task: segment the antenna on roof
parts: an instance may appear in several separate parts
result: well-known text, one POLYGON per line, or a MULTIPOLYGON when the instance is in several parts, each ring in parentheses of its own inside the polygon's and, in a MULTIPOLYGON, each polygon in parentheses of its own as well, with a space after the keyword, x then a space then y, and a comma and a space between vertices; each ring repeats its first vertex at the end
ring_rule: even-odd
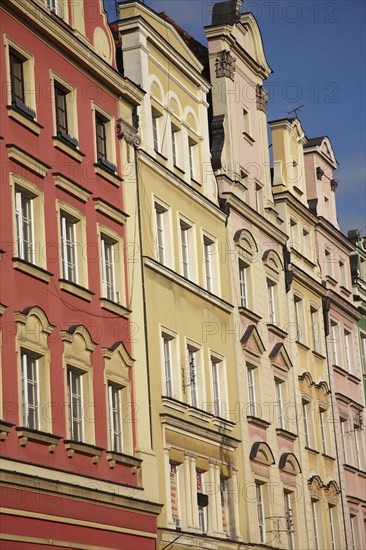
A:
POLYGON ((301 105, 288 112, 288 114, 294 113, 296 118, 297 118, 297 111, 301 109, 304 105, 301 105))

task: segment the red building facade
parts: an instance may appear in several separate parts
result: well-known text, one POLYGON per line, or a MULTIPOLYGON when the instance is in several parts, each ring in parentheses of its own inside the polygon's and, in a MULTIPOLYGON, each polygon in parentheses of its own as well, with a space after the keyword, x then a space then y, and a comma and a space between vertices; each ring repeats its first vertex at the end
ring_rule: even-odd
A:
POLYGON ((126 162, 116 131, 118 118, 133 133, 133 111, 142 99, 142 91, 118 74, 115 58, 115 45, 107 23, 101 0, 72 1, 68 0, 3 0, 1 10, 3 48, 0 66, 2 87, 0 143, 2 163, 1 186, 1 275, 0 298, 1 330, 1 394, 0 425, 3 511, 1 533, 4 548, 53 547, 150 549, 155 547, 156 521, 160 506, 145 499, 141 474, 142 462, 134 453, 138 445, 134 399, 135 364, 132 357, 125 225, 128 217, 123 205, 123 166, 126 162))

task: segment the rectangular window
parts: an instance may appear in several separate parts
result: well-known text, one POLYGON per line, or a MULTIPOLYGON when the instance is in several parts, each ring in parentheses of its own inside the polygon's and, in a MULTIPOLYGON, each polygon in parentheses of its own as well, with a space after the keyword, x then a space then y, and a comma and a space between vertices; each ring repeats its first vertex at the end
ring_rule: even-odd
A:
POLYGON ((110 442, 111 450, 117 452, 123 452, 123 437, 122 414, 122 388, 113 384, 108 383, 108 395, 109 417, 110 438, 110 442))
POLYGON ((278 427, 281 429, 285 429, 285 422, 283 414, 283 409, 282 392, 281 388, 282 384, 279 380, 275 380, 276 405, 277 409, 278 427))
POLYGON ((192 180, 196 179, 196 153, 197 145, 193 140, 189 139, 188 143, 189 161, 190 173, 190 177, 192 180))
POLYGON ((49 10, 53 12, 57 15, 58 15, 58 0, 47 0, 47 6, 49 10))
POLYGON ((56 125, 57 135, 61 135, 61 137, 68 134, 69 130, 68 129, 67 106, 66 100, 68 91, 67 93, 59 84, 55 85, 55 97, 56 119, 56 125))
POLYGON ((16 189, 15 194, 15 207, 16 221, 17 243, 17 251, 18 257, 28 262, 33 263, 35 262, 34 253, 34 222, 33 201, 33 197, 21 191, 16 189))
POLYGON ((332 353, 333 365, 335 366, 339 366, 339 355, 338 351, 339 339, 339 335, 338 324, 333 321, 331 321, 331 335, 332 353))
POLYGON ((188 352, 188 365, 189 379, 188 381, 190 397, 190 404, 194 407, 198 407, 197 379, 197 351, 189 346, 187 350, 188 352))
POLYGON ((212 261, 213 247, 214 243, 205 236, 203 243, 204 260, 205 272, 205 278, 206 288, 209 292, 213 292, 213 275, 212 271, 213 271, 212 261))
POLYGON ((170 463, 170 491, 171 505, 172 519, 176 527, 180 527, 179 504, 179 487, 178 482, 179 484, 178 473, 178 465, 170 463))
POLYGON ((203 485, 203 473, 196 471, 197 487, 197 491, 198 511, 199 523, 202 533, 207 534, 208 524, 208 508, 206 502, 203 502, 203 498, 200 496, 202 495, 205 497, 203 485))
POLYGON ((319 409, 319 416, 320 428, 321 432, 322 446, 324 454, 327 454, 328 449, 327 448, 327 436, 326 431, 325 420, 324 419, 326 415, 326 411, 323 409, 319 409))
POLYGON ((214 412, 215 416, 221 416, 220 388, 220 379, 219 374, 220 362, 211 357, 212 378, 213 392, 214 408, 214 412))
POLYGON ((259 532, 259 543, 266 543, 266 537, 265 520, 264 509, 262 489, 262 485, 256 482, 256 498, 257 516, 259 532))
POLYGON ((342 438, 343 456, 344 464, 348 464, 348 420, 340 417, 341 433, 342 438))
POLYGON ((255 210, 260 213, 261 213, 262 207, 262 186, 257 183, 255 185, 255 210))
POLYGON ((351 530, 352 544, 352 550, 358 550, 362 547, 360 547, 359 538, 358 525, 357 516, 351 514, 350 517, 351 530))
POLYGON ((254 375, 254 369, 252 368, 247 368, 247 379, 248 387, 249 409, 249 415, 252 416, 256 417, 257 415, 257 407, 255 390, 254 375))
POLYGON ((356 425, 353 426, 353 431, 355 448, 356 466, 359 470, 363 470, 362 443, 362 430, 360 426, 356 425))
POLYGON ((165 263, 165 243, 164 220, 164 215, 166 211, 161 205, 155 203, 155 211, 156 233, 156 252, 158 261, 164 265, 165 263))
POLYGON ((114 249, 116 243, 112 241, 108 238, 103 235, 101 237, 101 245, 102 279, 102 287, 103 297, 104 297, 113 302, 118 302, 118 298, 116 290, 115 275, 115 266, 114 249))
POLYGON ((172 367, 171 344, 171 338, 164 334, 162 335, 163 351, 164 370, 165 382, 165 393, 167 397, 173 397, 173 388, 172 367))
POLYGON ((309 428, 308 409, 309 403, 308 403, 304 401, 302 403, 302 411, 303 415, 304 429, 305 437, 306 447, 311 447, 311 441, 309 428))
POLYGON ((336 550, 335 528, 334 519, 334 506, 332 506, 328 504, 329 522, 330 526, 331 538, 332 550, 336 550))
POLYGON ((274 324, 276 320, 275 307, 275 284, 267 279, 267 291, 268 303, 269 319, 269 323, 274 324))
POLYGON ((240 295, 240 299, 241 307, 248 308, 248 298, 247 277, 247 272, 248 268, 243 262, 239 260, 239 273, 240 295))
POLYGON ((21 353, 21 367, 22 389, 22 418, 23 426, 38 431, 40 422, 39 417, 39 392, 38 369, 38 362, 36 358, 23 351, 21 353))
POLYGON ((154 109, 152 112, 152 120, 153 140, 153 145, 154 149, 156 152, 160 152, 160 145, 159 124, 159 120, 160 116, 154 109))
POLYGON ((190 262, 189 237, 188 232, 189 234, 190 227, 182 221, 180 222, 181 242, 182 264, 182 273, 185 278, 189 278, 190 274, 190 262))
POLYGON ((60 217, 61 227, 61 244, 62 266, 63 275, 62 276, 64 279, 77 284, 78 282, 77 250, 77 238, 76 229, 77 221, 61 211, 60 217))
POLYGON ((228 481, 226 478, 220 477, 220 489, 221 499, 222 517, 223 531, 229 536, 229 517, 228 494, 228 481))
POLYGON ((311 501, 312 512, 313 528, 314 532, 315 550, 319 550, 319 536, 318 532, 317 515, 317 503, 316 499, 311 501))
POLYGON ((332 263, 331 252, 330 250, 326 248, 325 251, 325 265, 326 275, 333 277, 333 270, 332 263))
POLYGON ((243 132, 249 136, 250 136, 250 123, 249 112, 247 109, 243 108, 242 112, 242 116, 243 132))
POLYGON ((285 491, 284 494, 285 517, 285 528, 287 532, 288 550, 294 550, 293 523, 293 513, 291 503, 291 494, 285 491))
POLYGON ((83 417, 83 402, 82 379, 82 373, 70 368, 68 370, 68 390, 69 412, 69 424, 71 439, 75 441, 83 441, 84 432, 83 417))
POLYGON ((176 166, 178 165, 178 156, 177 137, 178 129, 172 124, 171 127, 171 133, 172 151, 172 155, 173 165, 176 166))
POLYGON ((310 243, 309 245, 310 239, 310 235, 307 229, 305 228, 304 227, 302 232, 303 236, 303 245, 302 252, 303 256, 310 259, 311 260, 312 259, 310 256, 310 243))
POLYGON ((345 288, 347 288, 346 274, 344 262, 340 260, 339 259, 339 264, 340 280, 340 284, 345 288))
POLYGON ((299 342, 303 341, 303 328, 304 324, 303 319, 303 304, 301 298, 300 298, 295 295, 294 298, 295 315, 296 331, 296 340, 299 342))
POLYGON ((360 342, 361 360, 363 373, 366 375, 366 334, 364 333, 360 333, 360 342))
POLYGON ((344 329, 344 334, 345 352, 346 368, 348 372, 351 372, 352 368, 352 335, 349 331, 345 330, 344 329))
POLYGON ((98 162, 108 159, 107 152, 107 143, 106 126, 107 120, 99 112, 95 112, 96 137, 97 158, 98 162))
POLYGON ((311 324, 312 346, 314 351, 318 351, 319 333, 318 311, 314 308, 310 307, 311 324))
POLYGON ((295 247, 295 249, 298 245, 297 223, 294 219, 292 219, 291 217, 290 222, 290 227, 291 243, 292 247, 295 247))
POLYGON ((16 106, 23 105, 25 104, 24 81, 24 68, 23 66, 25 61, 24 57, 17 52, 11 48, 9 53, 10 61, 11 90, 12 104, 16 106))

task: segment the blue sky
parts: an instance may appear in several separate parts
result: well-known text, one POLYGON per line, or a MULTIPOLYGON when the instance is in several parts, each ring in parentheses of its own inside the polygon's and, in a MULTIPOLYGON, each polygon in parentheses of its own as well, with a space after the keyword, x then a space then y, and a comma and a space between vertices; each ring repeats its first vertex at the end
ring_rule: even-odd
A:
MULTIPOLYGON (((366 140, 366 41, 365 37, 366 3, 362 0, 341 0, 337 1, 319 0, 244 0, 241 11, 250 11, 254 14, 261 29, 267 60, 274 72, 267 81, 266 86, 270 93, 268 109, 268 120, 286 117, 291 110, 300 105, 304 105, 297 114, 308 138, 327 134, 331 141, 340 166, 335 176, 339 183, 336 194, 339 223, 343 232, 357 227, 366 235, 366 185, 365 162, 366 140)), ((164 11, 196 39, 206 44, 203 27, 210 24, 213 1, 193 0, 144 0, 146 4, 157 12, 164 11)), ((114 20, 114 0, 105 0, 105 5, 114 20)))

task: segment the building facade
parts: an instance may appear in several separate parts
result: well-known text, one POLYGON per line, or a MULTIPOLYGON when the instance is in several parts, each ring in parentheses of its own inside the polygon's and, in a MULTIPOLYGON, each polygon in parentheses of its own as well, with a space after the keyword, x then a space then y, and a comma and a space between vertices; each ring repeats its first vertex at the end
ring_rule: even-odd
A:
POLYGON ((130 210, 138 200, 139 245, 142 271, 136 271, 136 279, 144 292, 144 337, 139 340, 139 353, 146 354, 149 368, 153 449, 158 458, 156 479, 158 500, 165 505, 159 520, 159 548, 166 548, 171 543, 178 549, 209 544, 212 549, 236 548, 240 535, 238 501, 232 496, 237 486, 237 449, 239 442, 235 416, 236 386, 231 318, 232 310, 227 264, 222 258, 225 242, 225 215, 218 206, 215 180, 211 170, 208 131, 207 96, 209 85, 202 75, 202 65, 191 51, 177 26, 140 3, 130 2, 121 5, 119 28, 122 41, 123 63, 126 76, 132 79, 146 91, 139 113, 141 124, 141 145, 137 152, 138 179, 129 189, 130 210))
POLYGON ((7 548, 26 548, 31 545, 89 548, 155 548, 157 517, 162 507, 146 498, 141 481, 142 460, 136 451, 148 408, 147 395, 135 404, 136 370, 142 378, 144 365, 136 364, 131 352, 130 295, 126 273, 125 223, 127 219, 123 195, 123 159, 116 133, 116 121, 121 118, 131 124, 133 108, 141 102, 143 93, 116 71, 114 39, 108 26, 102 2, 28 1, 8 0, 1 5, 2 39, 1 80, 4 84, 1 108, 1 149, 2 165, 1 198, 1 392, 2 544, 7 548))
POLYGON ((355 251, 353 244, 340 232, 337 220, 335 194, 337 184, 333 172, 338 166, 329 138, 325 137, 309 139, 304 148, 307 191, 309 206, 318 219, 315 229, 317 257, 324 286, 327 288, 325 319, 330 386, 334 410, 334 428, 336 437, 347 546, 351 548, 361 548, 365 546, 364 531, 364 512, 366 488, 365 455, 364 409, 359 345, 358 324, 361 320, 361 312, 356 309, 352 295, 351 265, 350 261, 355 251))

